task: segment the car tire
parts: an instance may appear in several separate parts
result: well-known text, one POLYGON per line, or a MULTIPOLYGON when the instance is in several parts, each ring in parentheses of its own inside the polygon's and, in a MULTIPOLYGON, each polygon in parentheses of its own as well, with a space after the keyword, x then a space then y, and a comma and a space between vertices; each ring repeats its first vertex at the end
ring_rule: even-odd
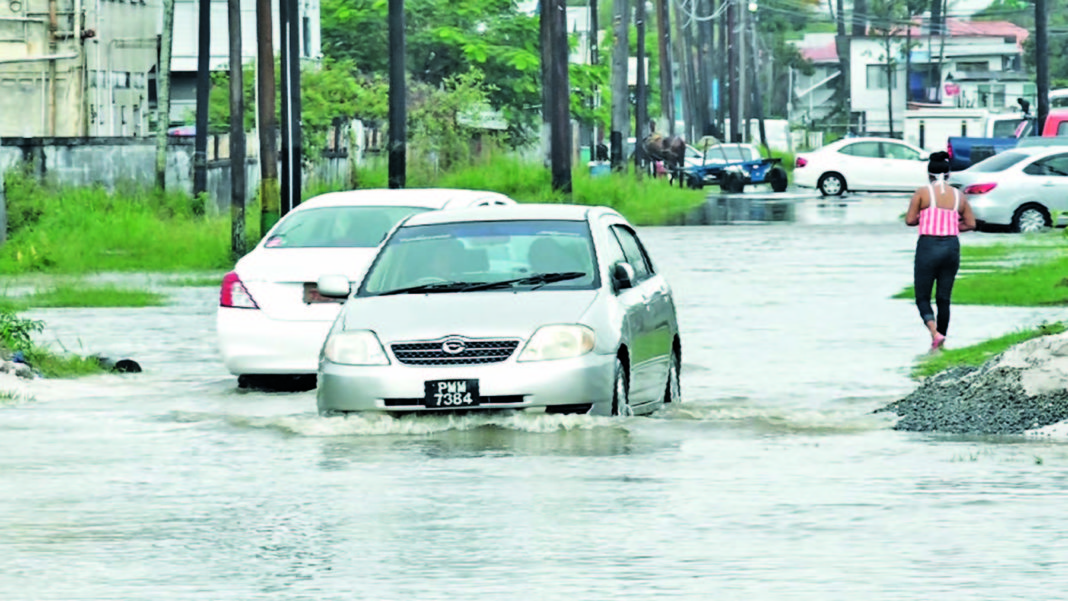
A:
POLYGON ((629 402, 629 376, 621 358, 617 357, 615 364, 615 373, 613 387, 612 415, 628 417, 634 414, 629 402))
POLYGON ((1029 233, 1038 232, 1051 227, 1052 221, 1048 211, 1040 205, 1036 204, 1026 204, 1017 209, 1013 216, 1012 223, 1012 230, 1018 233, 1029 233))
POLYGON ((836 172, 829 172, 822 175, 818 181, 817 186, 823 196, 840 196, 847 190, 845 178, 840 174, 836 172))
POLYGON ((680 377, 680 366, 678 354, 673 350, 671 354, 664 396, 664 404, 681 403, 682 399, 680 377))
POLYGON ((686 184, 688 188, 698 190, 703 189, 704 183, 699 177, 693 176, 688 176, 686 179, 686 184))
POLYGON ((767 180, 774 192, 779 193, 784 192, 788 186, 788 179, 786 171, 782 168, 776 166, 771 169, 768 174, 767 180))

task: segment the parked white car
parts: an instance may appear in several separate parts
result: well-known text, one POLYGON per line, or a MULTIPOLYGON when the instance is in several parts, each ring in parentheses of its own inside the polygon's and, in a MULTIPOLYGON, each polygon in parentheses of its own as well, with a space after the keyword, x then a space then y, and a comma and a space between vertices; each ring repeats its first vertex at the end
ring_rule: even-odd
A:
POLYGON ((951 184, 961 189, 968 198, 980 229, 994 229, 989 226, 1008 227, 1017 232, 1035 232, 1055 225, 1053 216, 1068 210, 1068 146, 1036 146, 1013 149, 994 155, 962 171, 953 173, 950 179, 951 184))
POLYGON ((318 294, 316 282, 323 274, 341 274, 358 284, 382 242, 395 225, 410 215, 433 210, 516 204, 512 198, 493 192, 445 189, 376 189, 329 193, 310 199, 283 217, 223 280, 217 317, 218 346, 227 370, 239 377, 239 386, 250 386, 271 376, 315 375, 319 356, 326 335, 339 312, 341 301, 318 294))
POLYGON ((928 182, 927 167, 928 153, 917 147, 892 138, 858 138, 840 140, 814 151, 797 155, 793 175, 794 184, 800 187, 816 188, 825 196, 837 196, 849 191, 912 191, 928 182))

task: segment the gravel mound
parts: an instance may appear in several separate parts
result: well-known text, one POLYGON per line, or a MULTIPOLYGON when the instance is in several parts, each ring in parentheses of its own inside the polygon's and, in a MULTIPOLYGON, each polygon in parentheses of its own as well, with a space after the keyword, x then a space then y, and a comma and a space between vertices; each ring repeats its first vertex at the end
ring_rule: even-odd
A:
POLYGON ((900 430, 976 434, 1021 434, 1068 420, 1068 333, 1036 339, 1019 344, 977 368, 967 367, 954 368, 927 379, 913 392, 903 399, 876 411, 893 413, 900 417, 893 429, 900 430))

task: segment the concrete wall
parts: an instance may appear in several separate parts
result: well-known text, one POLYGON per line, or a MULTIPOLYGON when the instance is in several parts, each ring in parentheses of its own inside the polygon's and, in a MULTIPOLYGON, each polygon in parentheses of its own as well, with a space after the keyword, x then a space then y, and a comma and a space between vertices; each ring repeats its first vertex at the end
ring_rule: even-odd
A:
MULTIPOLYGON (((6 171, 32 162, 39 177, 63 185, 102 185, 110 189, 121 183, 130 183, 151 187, 155 185, 155 146, 152 140, 140 138, 2 138, 0 142, 0 244, 6 237, 6 206, 2 181, 6 171)), ((192 139, 171 139, 167 155, 166 181, 168 189, 179 190, 191 195, 193 188, 193 166, 194 144, 192 139)), ((212 201, 208 207, 208 211, 229 212, 231 197, 230 161, 226 159, 209 161, 207 172, 207 190, 212 201)), ((305 189, 317 183, 348 182, 351 168, 347 152, 330 152, 318 163, 306 170, 304 176, 305 189)), ((247 203, 254 202, 258 193, 260 174, 258 159, 251 157, 246 161, 247 203)))

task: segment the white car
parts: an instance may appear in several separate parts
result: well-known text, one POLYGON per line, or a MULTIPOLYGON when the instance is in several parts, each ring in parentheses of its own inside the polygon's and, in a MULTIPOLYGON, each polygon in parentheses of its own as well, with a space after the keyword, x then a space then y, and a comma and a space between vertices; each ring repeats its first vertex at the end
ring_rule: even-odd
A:
POLYGON ((891 191, 910 192, 928 183, 927 162, 930 154, 917 147, 892 138, 859 137, 842 139, 814 151, 797 155, 794 166, 793 181, 796 186, 818 189, 824 196, 837 196, 849 191, 891 191))
POLYGON ((1030 146, 1004 151, 981 161, 964 170, 951 174, 949 181, 967 196, 980 230, 1009 228, 1017 232, 1036 232, 1061 223, 1059 216, 1068 210, 1068 146, 1030 146))
POLYGON ((357 286, 381 243, 398 222, 412 214, 434 210, 517 204, 512 198, 493 192, 446 189, 374 189, 329 193, 308 200, 283 217, 223 280, 217 317, 218 346, 227 370, 239 377, 239 386, 250 386, 274 376, 315 376, 320 352, 327 333, 339 313, 341 300, 322 297, 317 290, 317 279, 326 274, 344 274, 357 286))

